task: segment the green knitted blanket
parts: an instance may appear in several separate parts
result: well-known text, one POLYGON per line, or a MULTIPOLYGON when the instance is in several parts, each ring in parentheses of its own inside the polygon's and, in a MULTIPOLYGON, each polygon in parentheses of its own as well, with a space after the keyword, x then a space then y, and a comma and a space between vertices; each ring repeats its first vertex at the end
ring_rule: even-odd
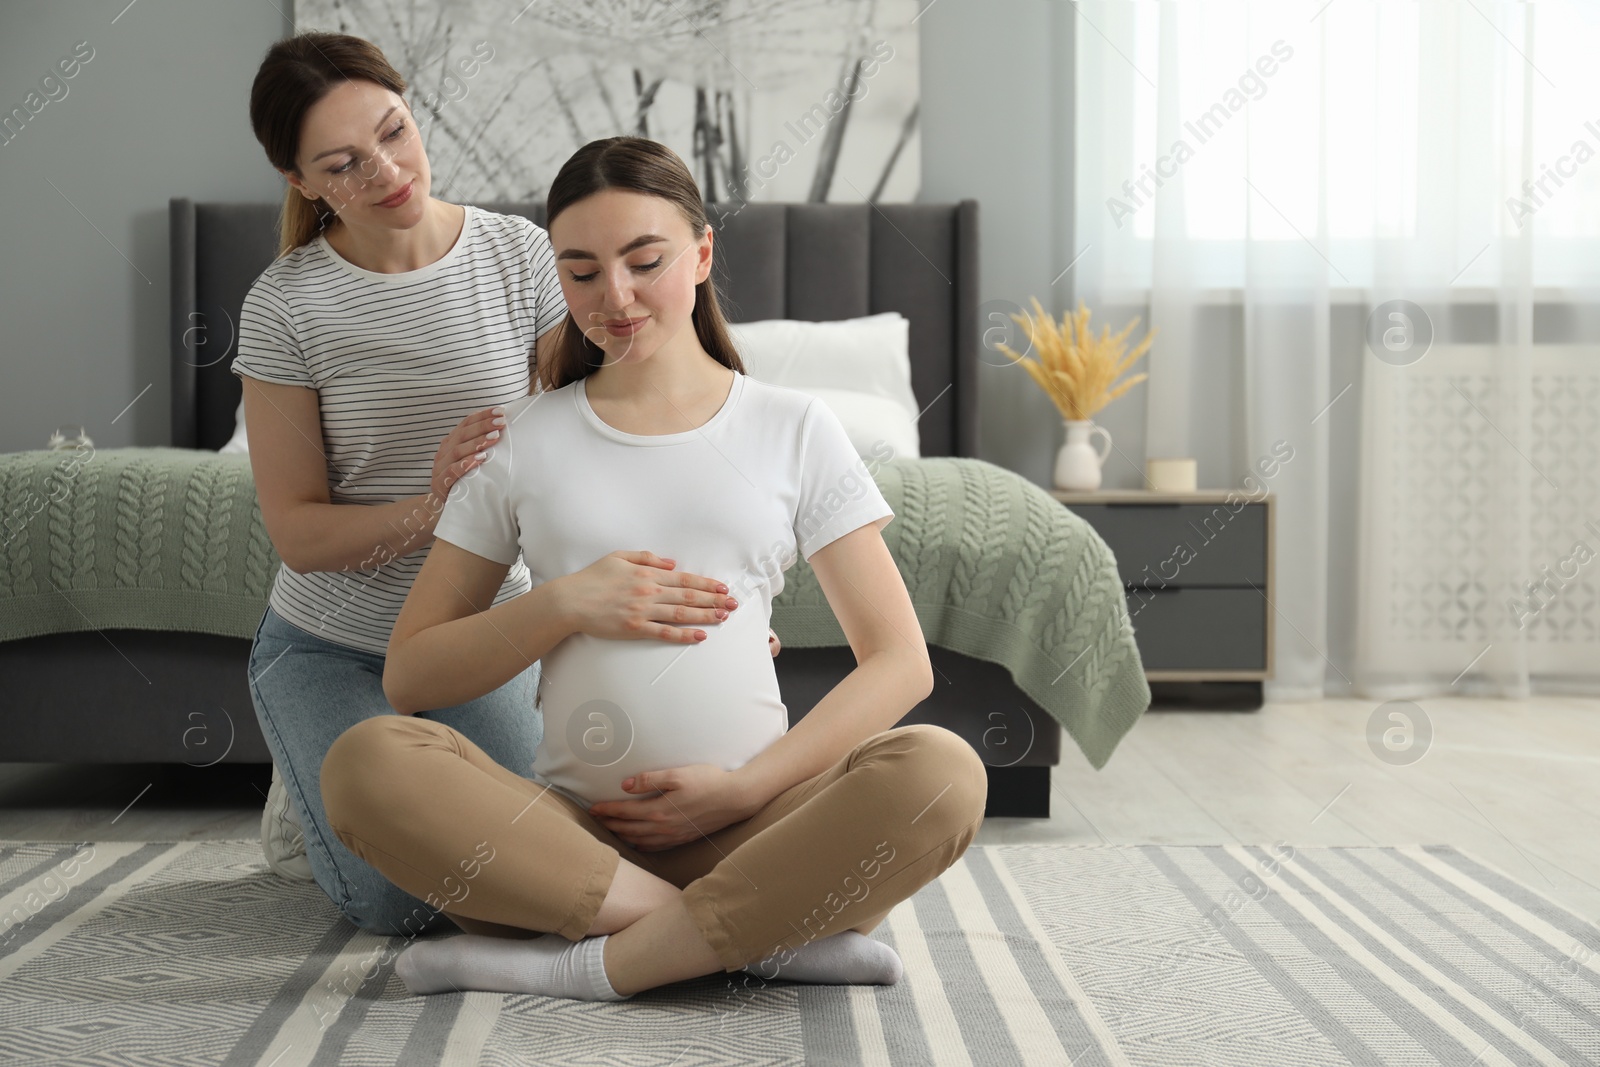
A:
MULTIPOLYGON (((279 562, 262 522, 247 456, 177 448, 78 449, 0 454, 0 641, 66 631, 126 628, 195 632, 250 638, 262 614, 279 562)), ((1115 561, 1094 530, 1038 487, 1012 472, 976 459, 934 458, 883 462, 873 476, 896 515, 883 533, 912 598, 928 643, 1006 667, 1019 688, 1063 725, 1095 768, 1100 768, 1151 701, 1115 561)), ((772 626, 787 647, 848 645, 812 569, 802 559, 785 576, 786 588, 774 603, 772 626)))

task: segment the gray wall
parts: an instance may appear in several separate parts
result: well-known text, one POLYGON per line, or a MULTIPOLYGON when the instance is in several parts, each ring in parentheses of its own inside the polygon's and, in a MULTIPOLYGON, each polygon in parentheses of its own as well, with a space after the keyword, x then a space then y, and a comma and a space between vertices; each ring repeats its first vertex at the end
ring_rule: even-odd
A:
POLYGON ((26 107, 26 98, 77 44, 86 40, 94 55, 72 78, 47 87, 54 95, 0 151, 0 370, 0 451, 41 448, 57 425, 84 425, 98 448, 169 443, 168 269, 167 200, 174 196, 243 201, 275 198, 282 187, 248 128, 248 83, 266 48, 288 28, 285 16, 267 0, 140 0, 124 11, 125 0, 5 0, 0 5, 0 113, 26 107))
MULTIPOLYGON (((980 202, 982 318, 991 337, 1009 325, 1004 305, 1024 305, 1036 295, 1047 310, 1058 311, 1071 304, 1072 272, 1051 283, 1072 260, 1073 165, 1070 133, 1073 101, 1074 16, 1070 5, 1039 0, 937 0, 920 19, 921 79, 922 200, 943 201, 974 197, 980 202)), ((998 352, 979 348, 979 456, 1048 487, 1064 427, 1055 406, 1022 370, 998 352)), ((1121 446, 1142 437, 1142 405, 1131 390, 1100 417, 1121 446), (1139 406, 1137 432, 1115 419, 1139 406)))

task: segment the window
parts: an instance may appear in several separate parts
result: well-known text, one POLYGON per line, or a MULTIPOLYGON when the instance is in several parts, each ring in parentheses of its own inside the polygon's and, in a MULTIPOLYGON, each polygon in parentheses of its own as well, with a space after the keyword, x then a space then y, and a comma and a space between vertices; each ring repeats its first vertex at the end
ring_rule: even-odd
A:
POLYGON ((1385 255, 1414 255, 1425 244, 1437 260, 1461 264, 1457 287, 1494 285, 1505 240, 1533 230, 1535 285, 1565 285, 1595 281, 1600 251, 1600 3, 1513 4, 1474 0, 1445 4, 1380 3, 1334 0, 1319 12, 1312 4, 1083 4, 1078 26, 1077 150, 1080 231, 1131 244, 1127 254, 1107 256, 1107 265, 1142 264, 1142 280, 1125 267, 1122 282, 1149 285, 1149 251, 1161 202, 1163 236, 1184 239, 1207 285, 1242 285, 1243 242, 1312 242, 1333 266, 1332 285, 1367 285, 1385 255))

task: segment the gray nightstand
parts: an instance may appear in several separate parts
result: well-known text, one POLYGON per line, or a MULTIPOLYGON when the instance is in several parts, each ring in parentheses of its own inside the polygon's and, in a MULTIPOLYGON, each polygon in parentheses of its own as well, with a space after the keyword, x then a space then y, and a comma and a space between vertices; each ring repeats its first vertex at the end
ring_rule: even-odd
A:
POLYGON ((1263 681, 1273 676, 1273 638, 1275 497, 1271 493, 1256 498, 1222 489, 1181 493, 1117 490, 1078 493, 1055 490, 1051 494, 1094 527, 1117 559, 1135 634, 1155 702, 1201 703, 1213 706, 1260 708, 1263 681))

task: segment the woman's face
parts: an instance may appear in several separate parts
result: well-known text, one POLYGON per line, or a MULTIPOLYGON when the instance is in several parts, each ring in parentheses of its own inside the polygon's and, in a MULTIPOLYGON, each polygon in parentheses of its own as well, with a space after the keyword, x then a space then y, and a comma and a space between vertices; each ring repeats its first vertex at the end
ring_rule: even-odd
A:
POLYGON ((641 361, 685 337, 693 338, 692 316, 696 286, 710 274, 712 249, 709 226, 705 235, 696 235, 675 205, 664 198, 609 188, 566 207, 549 225, 564 297, 577 326, 606 353, 605 364, 641 361))
POLYGON ((299 175, 285 175, 297 189, 322 197, 344 222, 356 226, 408 229, 422 220, 432 181, 427 157, 409 108, 397 94, 370 81, 352 79, 331 90, 309 110, 302 124, 298 159, 299 175))

